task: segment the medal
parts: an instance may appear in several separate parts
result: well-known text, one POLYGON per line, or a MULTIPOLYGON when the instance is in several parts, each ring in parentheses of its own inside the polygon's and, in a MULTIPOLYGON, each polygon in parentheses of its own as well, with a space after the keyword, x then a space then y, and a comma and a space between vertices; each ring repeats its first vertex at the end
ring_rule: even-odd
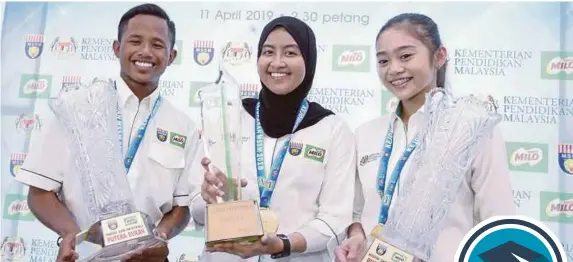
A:
POLYGON ((371 235, 377 239, 381 239, 381 235, 383 230, 383 226, 382 224, 378 224, 372 229, 371 234, 371 235))
POLYGON ((268 208, 261 208, 260 211, 262 225, 264 233, 276 233, 278 230, 278 218, 275 212, 268 208))

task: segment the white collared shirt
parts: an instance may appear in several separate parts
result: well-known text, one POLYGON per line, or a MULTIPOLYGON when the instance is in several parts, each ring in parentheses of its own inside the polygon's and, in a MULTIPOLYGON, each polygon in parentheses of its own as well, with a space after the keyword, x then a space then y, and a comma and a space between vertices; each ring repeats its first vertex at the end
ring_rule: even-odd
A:
MULTIPOLYGON (((198 134, 196 126, 189 117, 177 109, 166 99, 162 99, 156 114, 149 122, 144 136, 127 175, 128 180, 134 199, 136 208, 150 216, 151 221, 157 225, 165 213, 169 212, 174 206, 187 206, 191 200, 188 176, 198 143, 198 134), (170 139, 174 133, 187 137, 185 144, 171 143, 170 139), (163 130, 168 131, 163 138, 163 130)), ((76 175, 71 173, 72 160, 69 148, 70 144, 64 134, 61 126, 53 116, 46 129, 42 130, 41 138, 33 141, 26 159, 15 179, 25 184, 49 191, 57 192, 61 200, 73 215, 79 227, 84 229, 90 226, 84 214, 84 203, 81 189, 66 184, 70 177, 76 175)), ((138 129, 149 115, 154 104, 159 95, 158 89, 140 102, 119 76, 116 81, 123 122, 123 144, 124 157, 130 140, 134 138, 138 129)), ((111 114, 116 115, 115 111, 111 114)))
MULTIPOLYGON (((351 222, 354 188, 355 162, 353 135, 347 124, 339 116, 329 116, 312 126, 295 132, 292 137, 290 147, 282 165, 270 204, 271 209, 277 214, 279 221, 278 233, 288 235, 297 231, 305 237, 307 245, 306 252, 277 260, 273 260, 268 256, 261 256, 260 261, 318 262, 323 261, 331 261, 333 249, 327 249, 327 245, 336 247, 333 230, 341 242, 347 227, 351 222), (324 157, 314 158, 305 153, 311 147, 324 152, 324 157)), ((243 177, 248 180, 248 185, 242 192, 243 199, 259 199, 255 153, 254 119, 243 109, 242 133, 243 137, 241 165, 243 177)), ((265 152, 264 156, 266 172, 269 172, 272 156, 278 154, 287 136, 276 139, 265 136, 264 141, 265 152)), ((203 252, 200 261, 209 262, 257 261, 258 257, 245 260, 229 254, 203 252)), ((204 202, 200 196, 195 198, 192 210, 194 219, 201 225, 204 220, 204 202)), ((202 178, 191 178, 196 192, 199 192, 202 178)))
MULTIPOLYGON (((512 195, 509 172, 506 161, 505 144, 501 136, 500 130, 496 129, 491 137, 485 140, 478 155, 467 172, 456 197, 443 223, 445 224, 438 238, 431 261, 436 262, 454 261, 455 253, 464 236, 478 223, 492 216, 503 215, 514 215, 516 211, 512 195)), ((418 131, 423 121, 422 116, 423 108, 410 117, 407 128, 399 117, 395 114, 378 118, 364 124, 356 130, 355 137, 357 156, 357 185, 354 208, 354 221, 362 223, 364 229, 367 235, 378 222, 379 214, 382 201, 377 190, 377 176, 382 149, 390 121, 394 121, 394 143, 388 166, 388 174, 393 171, 399 158, 418 131)), ((411 161, 407 161, 403 169, 395 191, 390 209, 392 213, 392 204, 399 200, 401 183, 407 175, 411 161)), ((391 175, 386 176, 387 182, 391 175)))

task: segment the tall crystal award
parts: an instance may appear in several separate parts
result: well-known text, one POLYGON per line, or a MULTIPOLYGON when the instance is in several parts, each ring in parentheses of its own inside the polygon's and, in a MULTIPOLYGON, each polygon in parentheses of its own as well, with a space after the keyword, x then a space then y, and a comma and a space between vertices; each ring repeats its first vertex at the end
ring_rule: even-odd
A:
POLYGON ((208 247, 218 243, 227 242, 236 242, 246 244, 256 242, 263 234, 262 223, 258 204, 256 200, 241 200, 241 187, 240 183, 241 177, 241 155, 242 137, 241 133, 242 103, 239 85, 237 84, 221 63, 218 79, 213 83, 199 89, 198 94, 201 107, 202 139, 206 156, 212 161, 209 168, 212 173, 221 172, 226 176, 224 188, 225 194, 222 198, 218 198, 218 203, 206 205, 206 243, 208 247))
POLYGON ((413 261, 419 259, 426 261, 430 260, 434 246, 443 227, 443 221, 472 162, 480 151, 484 141, 491 136, 495 127, 501 122, 502 118, 497 111, 497 106, 493 98, 483 99, 473 95, 455 98, 448 92, 440 87, 430 91, 426 96, 424 115, 425 125, 420 134, 420 142, 411 158, 412 164, 401 183, 400 194, 395 200, 387 222, 378 238, 374 240, 363 261, 370 257, 376 258, 386 256, 388 261, 413 261))
POLYGON ((96 79, 90 83, 61 91, 57 97, 50 99, 49 104, 57 119, 68 142, 70 150, 70 169, 73 175, 65 183, 65 187, 73 187, 82 192, 81 206, 85 208, 81 214, 73 214, 81 225, 91 225, 76 236, 76 251, 80 255, 79 261, 116 261, 127 258, 134 252, 164 242, 155 232, 155 226, 146 214, 137 211, 128 181, 118 137, 118 114, 117 93, 113 80, 96 79))

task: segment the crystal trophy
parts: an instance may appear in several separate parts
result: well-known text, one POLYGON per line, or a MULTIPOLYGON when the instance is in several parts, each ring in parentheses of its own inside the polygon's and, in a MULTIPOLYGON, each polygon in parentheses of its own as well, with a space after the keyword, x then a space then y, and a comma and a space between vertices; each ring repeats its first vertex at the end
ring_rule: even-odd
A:
MULTIPOLYGON (((396 261, 413 261, 414 258, 428 261, 431 257, 434 246, 443 227, 443 221, 453 201, 464 178, 484 141, 491 136, 496 126, 501 122, 502 118, 497 111, 497 106, 491 95, 485 99, 472 95, 455 98, 447 91, 441 88, 436 88, 427 93, 424 114, 425 127, 420 134, 420 142, 411 158, 412 164, 402 183, 400 190, 400 197, 396 198, 386 224, 379 237, 384 241, 381 246, 379 239, 375 250, 393 249, 400 250, 393 253, 391 259, 400 259, 396 261)), ((372 245, 367 257, 371 254, 374 247, 372 245)))
POLYGON ((128 182, 118 138, 117 103, 118 95, 113 81, 95 78, 91 83, 60 91, 57 97, 50 99, 49 105, 59 123, 68 142, 70 150, 70 171, 75 175, 66 180, 65 187, 74 187, 83 192, 81 202, 84 209, 81 214, 72 214, 81 221, 80 225, 92 225, 83 229, 76 237, 76 251, 80 256, 78 261, 117 261, 129 257, 132 253, 158 244, 166 242, 156 235, 155 226, 146 214, 136 210, 132 193, 128 182))
POLYGON ((215 203, 206 205, 206 216, 205 235, 207 247, 218 243, 227 242, 232 242, 245 244, 254 243, 262 237, 263 231, 259 207, 256 200, 241 200, 241 187, 240 183, 241 177, 241 155, 242 137, 241 133, 242 101, 239 86, 230 74, 221 65, 218 79, 213 83, 199 89, 198 94, 200 102, 202 130, 202 140, 206 155, 211 161, 209 168, 212 173, 219 171, 226 176, 223 188, 226 194, 215 203))

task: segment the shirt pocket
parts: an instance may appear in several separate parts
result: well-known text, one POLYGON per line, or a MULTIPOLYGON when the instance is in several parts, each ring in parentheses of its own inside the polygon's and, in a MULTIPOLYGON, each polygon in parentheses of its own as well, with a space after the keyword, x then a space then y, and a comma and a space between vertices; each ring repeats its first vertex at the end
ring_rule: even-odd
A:
POLYGON ((185 151, 170 144, 153 142, 150 146, 148 156, 150 160, 149 173, 152 177, 151 181, 154 183, 153 188, 157 189, 152 193, 162 196, 158 200, 158 206, 164 208, 164 205, 173 201, 173 195, 175 192, 178 184, 185 181, 179 181, 179 177, 186 164, 185 151))
POLYGON ((184 150, 181 149, 169 144, 163 143, 152 143, 151 147, 150 145, 149 158, 155 163, 166 169, 173 170, 179 170, 184 168, 186 163, 185 157, 184 150))

